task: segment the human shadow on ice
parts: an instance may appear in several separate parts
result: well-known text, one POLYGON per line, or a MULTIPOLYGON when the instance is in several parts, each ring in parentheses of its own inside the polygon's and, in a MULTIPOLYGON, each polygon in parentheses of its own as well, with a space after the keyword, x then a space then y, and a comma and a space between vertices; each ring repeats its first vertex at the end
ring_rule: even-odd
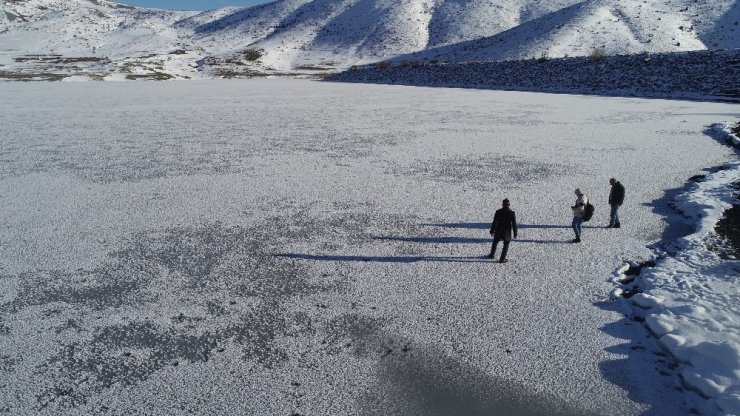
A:
POLYGON ((392 241, 422 243, 445 244, 475 244, 490 243, 491 239, 489 238, 479 238, 457 237, 446 236, 442 237, 405 237, 383 236, 378 237, 373 237, 373 240, 392 241))
MULTIPOLYGON (((491 223, 428 223, 420 225, 424 226, 433 227, 466 229, 483 229, 487 230, 490 229, 491 223)), ((558 225, 554 224, 518 224, 518 229, 571 229, 571 224, 566 224, 558 225)), ((597 226, 587 226, 585 224, 583 228, 602 228, 597 226)))
MULTIPOLYGON (((373 237, 374 240, 392 241, 439 244, 491 244, 491 238, 477 238, 455 237, 396 237, 384 236, 382 237, 373 237)), ((511 241, 522 243, 547 244, 563 244, 570 243, 570 240, 544 240, 522 239, 515 239, 511 241)))
POLYGON ((315 255, 295 253, 279 253, 274 256, 302 260, 327 261, 360 262, 397 263, 436 262, 471 263, 481 262, 484 263, 490 263, 484 256, 463 256, 459 257, 451 256, 371 256, 349 255, 315 255))
POLYGON ((649 409, 639 415, 644 416, 656 416, 680 414, 688 414, 689 406, 687 400, 689 392, 680 387, 676 372, 678 367, 674 359, 663 351, 653 336, 650 335, 646 328, 630 315, 623 315, 624 311, 619 302, 615 300, 594 302, 594 306, 607 311, 616 312, 623 316, 617 321, 605 325, 600 329, 605 333, 621 341, 621 343, 606 347, 605 351, 622 357, 612 360, 606 360, 599 363, 599 369, 605 379, 625 390, 630 400, 648 405, 649 409))

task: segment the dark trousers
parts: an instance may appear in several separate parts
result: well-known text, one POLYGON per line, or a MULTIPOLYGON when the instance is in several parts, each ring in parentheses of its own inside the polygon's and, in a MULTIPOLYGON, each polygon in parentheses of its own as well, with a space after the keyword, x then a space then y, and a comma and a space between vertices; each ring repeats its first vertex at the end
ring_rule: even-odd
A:
POLYGON ((618 211, 620 207, 619 205, 611 205, 610 214, 610 224, 608 225, 614 226, 618 226, 620 225, 620 221, 618 213, 618 211))
POLYGON ((508 250, 510 242, 510 240, 502 240, 499 238, 494 237, 492 245, 491 250, 490 256, 493 257, 495 254, 499 241, 503 241, 503 247, 500 259, 506 259, 506 257, 508 250))

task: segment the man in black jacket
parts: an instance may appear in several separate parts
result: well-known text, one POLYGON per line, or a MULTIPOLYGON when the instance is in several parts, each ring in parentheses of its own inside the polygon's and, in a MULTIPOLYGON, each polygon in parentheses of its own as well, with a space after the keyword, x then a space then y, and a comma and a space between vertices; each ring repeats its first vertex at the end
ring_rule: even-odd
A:
POLYGON ((507 261, 506 257, 508 250, 509 244, 512 238, 512 233, 514 238, 517 238, 517 227, 516 223, 515 212, 510 209, 510 203, 508 199, 504 199, 502 208, 496 211, 491 226, 490 233, 493 237, 493 241, 490 254, 487 257, 493 260, 499 241, 503 241, 503 248, 500 259, 500 263, 506 263, 507 261))
POLYGON ((623 185, 613 177, 609 181, 611 188, 609 196, 609 204, 611 208, 610 213, 610 220, 609 224, 606 228, 621 228, 620 220, 618 214, 618 210, 623 203, 625 195, 625 189, 623 185))

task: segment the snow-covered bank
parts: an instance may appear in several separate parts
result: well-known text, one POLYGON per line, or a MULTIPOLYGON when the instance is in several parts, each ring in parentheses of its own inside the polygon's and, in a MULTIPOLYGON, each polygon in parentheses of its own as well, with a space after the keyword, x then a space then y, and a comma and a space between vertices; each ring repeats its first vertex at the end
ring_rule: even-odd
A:
MULTIPOLYGON (((630 287, 615 289, 614 296, 626 295, 635 317, 646 325, 659 340, 660 344, 678 360, 681 378, 686 385, 710 400, 704 404, 698 403, 704 414, 740 414, 740 261, 736 256, 737 246, 728 250, 736 254, 723 259, 711 247, 711 241, 717 239, 715 227, 728 209, 740 202, 737 186, 740 182, 740 161, 726 164, 675 198, 675 207, 694 228, 694 232, 659 248, 659 259, 645 268, 634 281, 619 273, 615 281, 624 282, 629 279, 630 287)), ((732 145, 737 139, 727 125, 718 132, 732 145)))
POLYGON ((406 61, 383 65, 370 65, 355 67, 347 71, 328 77, 328 81, 442 87, 532 91, 560 93, 690 99, 740 100, 740 86, 737 81, 740 70, 740 49, 723 51, 707 51, 661 54, 651 54, 528 60, 524 61, 480 62, 436 64, 419 61, 406 61))

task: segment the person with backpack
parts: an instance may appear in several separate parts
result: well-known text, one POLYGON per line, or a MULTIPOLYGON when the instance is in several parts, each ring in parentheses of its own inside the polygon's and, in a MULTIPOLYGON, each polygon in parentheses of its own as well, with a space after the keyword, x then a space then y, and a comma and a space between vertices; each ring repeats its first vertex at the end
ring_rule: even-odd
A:
POLYGON ((490 253, 487 257, 490 259, 494 258, 497 246, 499 241, 503 241, 503 247, 499 263, 505 263, 509 260, 506 259, 509 245, 512 238, 517 238, 517 228, 515 212, 510 209, 510 200, 504 199, 502 203, 502 208, 496 211, 490 229, 490 233, 493 237, 492 247, 490 253))
POLYGON ((611 188, 608 201, 611 208, 610 211, 610 220, 609 225, 605 228, 620 228, 621 226, 618 214, 618 210, 623 203, 625 195, 625 187, 613 177, 609 181, 611 188))
MULTIPOLYGON (((572 227, 575 233, 575 239, 571 242, 576 243, 581 243, 582 223, 584 222, 587 211, 587 206, 590 205, 588 197, 577 188, 575 191, 577 198, 575 205, 571 207, 573 215, 572 227)), ((594 213, 591 208, 589 214, 594 213)))

